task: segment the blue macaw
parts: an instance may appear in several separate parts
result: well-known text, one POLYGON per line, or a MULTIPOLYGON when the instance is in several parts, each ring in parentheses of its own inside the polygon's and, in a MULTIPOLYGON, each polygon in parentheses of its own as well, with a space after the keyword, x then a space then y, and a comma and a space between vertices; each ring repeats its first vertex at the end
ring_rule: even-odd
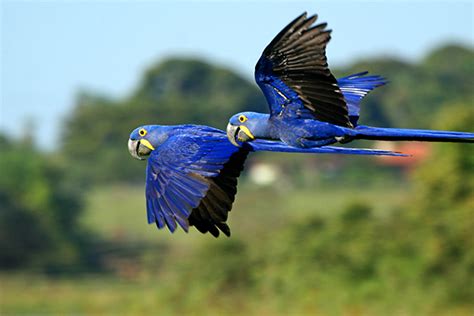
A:
POLYGON ((367 93, 376 87, 387 83, 384 79, 378 76, 368 76, 364 72, 336 80, 328 68, 326 54, 326 46, 330 39, 330 31, 326 29, 327 23, 313 25, 318 16, 307 17, 307 13, 303 13, 282 30, 265 49, 255 67, 255 79, 265 96, 270 108, 270 114, 251 112, 238 113, 230 118, 227 128, 228 139, 238 147, 240 142, 248 142, 257 139, 265 139, 280 140, 288 145, 301 148, 312 148, 332 144, 337 142, 346 143, 356 139, 437 141, 444 142, 474 142, 474 133, 445 131, 387 128, 358 125, 360 102, 367 93))
POLYGON ((289 146, 279 141, 257 140, 251 143, 242 143, 237 147, 230 143, 224 131, 207 126, 193 125, 164 126, 158 125, 147 125, 135 129, 131 134, 128 143, 129 152, 135 158, 142 160, 149 156, 146 171, 146 203, 148 222, 153 223, 160 229, 166 227, 173 233, 179 224, 187 233, 189 226, 194 226, 202 233, 210 232, 215 237, 219 236, 219 230, 229 237, 230 231, 226 221, 237 191, 237 181, 248 153, 254 151, 298 152, 303 153, 324 153, 404 156, 401 154, 389 151, 325 146, 318 148, 298 148, 289 146))

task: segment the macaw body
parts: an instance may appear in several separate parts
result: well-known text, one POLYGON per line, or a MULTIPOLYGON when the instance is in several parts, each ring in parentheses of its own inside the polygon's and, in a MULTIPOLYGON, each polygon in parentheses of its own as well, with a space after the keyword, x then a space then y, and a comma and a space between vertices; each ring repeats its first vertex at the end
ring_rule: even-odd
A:
POLYGON ((149 155, 146 173, 146 186, 145 190, 148 222, 153 223, 160 229, 166 227, 173 233, 178 225, 188 232, 189 225, 194 226, 203 233, 210 232, 215 236, 219 236, 219 230, 229 235, 230 229, 225 223, 236 193, 237 179, 242 169, 248 150, 230 145, 227 141, 223 141, 222 133, 210 127, 195 125, 162 126, 157 125, 148 125, 136 129, 131 133, 128 145, 131 155, 136 158, 143 159, 149 155))
POLYGON ((280 32, 264 50, 255 68, 255 79, 265 96, 270 108, 270 113, 242 112, 231 117, 227 129, 228 138, 233 144, 239 146, 238 142, 249 142, 258 139, 266 139, 279 140, 290 146, 302 148, 311 148, 329 145, 337 142, 346 143, 356 139, 436 141, 447 142, 474 142, 474 133, 410 129, 384 128, 358 125, 361 100, 372 90, 379 86, 386 84, 386 80, 379 76, 369 76, 364 72, 337 79, 331 73, 327 65, 326 46, 330 39, 330 31, 325 29, 326 23, 312 25, 318 17, 314 16, 307 18, 305 13, 293 21, 280 32))
POLYGON ((209 232, 215 237, 219 236, 219 230, 229 237, 230 231, 226 221, 237 191, 237 180, 243 168, 246 157, 251 151, 261 151, 347 154, 404 156, 398 153, 388 151, 365 149, 334 147, 328 146, 304 149, 290 146, 278 141, 258 140, 254 142, 241 144, 237 147, 230 143, 224 131, 207 126, 195 125, 178 125, 174 126, 146 125, 133 130, 127 145, 132 157, 142 160, 148 157, 145 192, 148 222, 153 223, 160 229, 167 227, 173 233, 178 226, 187 231, 191 225, 203 233, 209 232))
MULTIPOLYGON (((344 127, 312 119, 295 117, 283 115, 274 117, 268 114, 249 112, 243 112, 239 114, 252 119, 255 124, 256 128, 248 127, 248 133, 238 130, 237 140, 243 142, 256 139, 279 140, 290 146, 301 148, 312 148, 324 146, 336 143, 347 143, 355 139, 378 140, 396 141, 411 140, 415 141, 468 142, 474 142, 474 133, 460 132, 410 129, 382 128, 360 125, 353 128, 344 127)), ((232 128, 227 128, 231 130, 228 134, 230 139, 235 139, 235 133, 232 128)))

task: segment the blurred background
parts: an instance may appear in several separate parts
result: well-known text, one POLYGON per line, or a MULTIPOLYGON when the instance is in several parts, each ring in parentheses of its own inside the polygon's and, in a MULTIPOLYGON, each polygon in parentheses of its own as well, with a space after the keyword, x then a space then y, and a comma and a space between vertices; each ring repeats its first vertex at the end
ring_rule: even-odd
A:
POLYGON ((376 158, 328 155, 252 154, 239 181, 239 192, 229 219, 233 237, 217 239, 196 233, 158 231, 154 225, 147 225, 144 198, 144 163, 130 158, 126 144, 130 131, 141 124, 201 123, 224 129, 231 114, 245 110, 267 111, 264 98, 253 81, 253 66, 265 46, 279 30, 303 11, 314 12, 335 31, 327 52, 330 65, 337 77, 366 70, 389 78, 390 84, 371 93, 362 104, 361 123, 370 125, 474 131, 474 4, 470 1, 432 1, 290 2, 279 1, 247 2, 114 2, 31 2, 1 1, 0 218, 0 315, 46 314, 285 315, 473 315, 474 304, 474 147, 464 144, 387 143, 359 142, 360 147, 389 148, 413 154, 410 158, 376 158))

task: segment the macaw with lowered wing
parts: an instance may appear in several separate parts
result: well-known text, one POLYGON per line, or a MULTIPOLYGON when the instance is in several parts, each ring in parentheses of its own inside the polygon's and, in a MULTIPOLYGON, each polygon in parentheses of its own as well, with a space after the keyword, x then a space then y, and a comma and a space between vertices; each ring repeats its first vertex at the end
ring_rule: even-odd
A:
POLYGON ((220 230, 229 237, 231 231, 226 223, 228 214, 232 207, 237 190, 237 180, 244 166, 245 160, 249 152, 258 151, 292 152, 303 153, 319 153, 404 156, 394 152, 379 150, 325 146, 317 148, 298 148, 289 146, 279 141, 256 140, 250 144, 241 144, 237 147, 230 143, 224 131, 207 126, 195 125, 179 125, 173 126, 147 125, 135 129, 131 134, 128 143, 128 148, 131 155, 140 160, 148 159, 146 171, 146 185, 145 192, 148 223, 155 223, 159 229, 166 227, 173 233, 178 226, 187 231, 191 225, 204 234, 208 232, 218 238, 220 230))

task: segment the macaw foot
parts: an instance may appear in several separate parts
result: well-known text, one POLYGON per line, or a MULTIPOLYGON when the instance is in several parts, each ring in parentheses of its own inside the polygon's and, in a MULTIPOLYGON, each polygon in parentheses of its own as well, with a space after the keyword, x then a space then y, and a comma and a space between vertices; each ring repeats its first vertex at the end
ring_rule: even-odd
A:
POLYGON ((336 141, 342 144, 345 144, 350 142, 354 139, 353 137, 349 135, 344 135, 346 136, 336 137, 335 136, 336 141))

